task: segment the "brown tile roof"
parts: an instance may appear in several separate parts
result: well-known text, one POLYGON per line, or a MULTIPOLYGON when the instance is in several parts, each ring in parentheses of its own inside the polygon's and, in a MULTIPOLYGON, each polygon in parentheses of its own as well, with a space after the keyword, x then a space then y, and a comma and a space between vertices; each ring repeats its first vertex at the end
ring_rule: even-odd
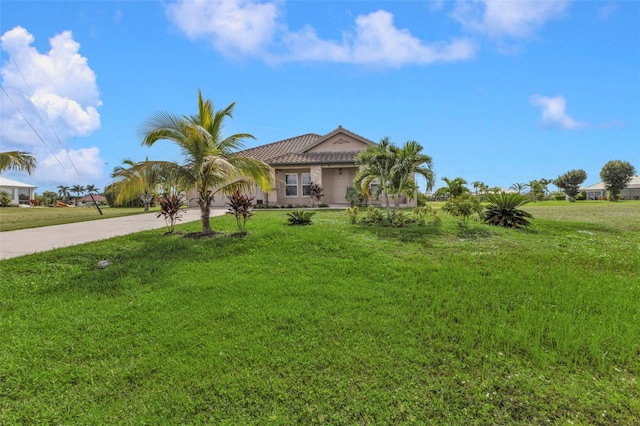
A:
POLYGON ((339 132, 343 132, 367 143, 376 144, 371 141, 345 129, 341 125, 338 128, 328 134, 323 136, 310 133, 252 148, 241 151, 237 154, 258 159, 263 161, 273 166, 293 165, 354 163, 357 152, 352 151, 334 152, 304 152, 320 144, 329 137, 339 132))

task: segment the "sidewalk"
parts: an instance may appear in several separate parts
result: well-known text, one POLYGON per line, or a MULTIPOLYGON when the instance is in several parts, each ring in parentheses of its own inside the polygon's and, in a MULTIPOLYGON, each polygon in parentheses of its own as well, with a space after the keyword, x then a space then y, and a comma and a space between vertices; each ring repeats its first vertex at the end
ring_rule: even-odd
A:
MULTIPOLYGON (((166 226, 164 218, 156 218, 156 213, 143 214, 68 224, 26 229, 13 231, 0 232, 0 260, 21 256, 28 254, 100 240, 147 230, 162 228, 166 226)), ((187 209, 178 223, 186 223, 200 220, 200 209, 187 209)), ((220 208, 211 208, 211 217, 222 215, 228 210, 220 208)))

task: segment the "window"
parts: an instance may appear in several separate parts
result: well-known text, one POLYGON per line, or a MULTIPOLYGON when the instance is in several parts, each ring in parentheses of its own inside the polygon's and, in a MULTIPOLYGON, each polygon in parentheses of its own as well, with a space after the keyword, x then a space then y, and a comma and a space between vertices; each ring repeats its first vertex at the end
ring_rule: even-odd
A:
POLYGON ((375 196, 380 187, 379 182, 380 182, 378 178, 374 179, 373 179, 370 184, 369 191, 371 195, 375 196))
POLYGON ((285 176, 285 197, 296 197, 298 194, 298 175, 295 173, 286 173, 285 176))
POLYGON ((310 190, 311 178, 310 173, 302 173, 301 175, 302 195, 303 196, 309 196, 311 195, 310 190))

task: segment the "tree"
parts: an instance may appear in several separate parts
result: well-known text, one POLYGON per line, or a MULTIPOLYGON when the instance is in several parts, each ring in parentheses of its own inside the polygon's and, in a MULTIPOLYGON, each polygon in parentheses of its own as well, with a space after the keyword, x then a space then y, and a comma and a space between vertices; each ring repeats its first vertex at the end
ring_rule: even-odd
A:
POLYGON ((158 161, 150 162, 159 166, 165 175, 173 176, 183 190, 196 190, 198 198, 197 202, 200 208, 203 228, 202 234, 209 235, 213 233, 210 224, 210 209, 216 193, 227 195, 237 192, 251 191, 254 183, 262 190, 268 191, 274 186, 271 167, 262 161, 236 154, 242 147, 242 141, 248 138, 255 139, 251 134, 241 133, 223 137, 224 118, 231 117, 236 103, 216 111, 211 100, 204 100, 199 89, 198 94, 198 113, 190 116, 179 116, 165 112, 158 112, 144 123, 142 130, 142 145, 151 146, 160 140, 169 140, 180 147, 184 155, 184 162, 180 164, 158 161))
POLYGON ((389 194, 393 167, 398 154, 397 155, 398 148, 391 142, 389 137, 384 137, 378 145, 368 147, 357 155, 355 160, 356 164, 362 166, 356 174, 354 178, 354 186, 360 190, 367 198, 371 198, 370 189, 372 183, 377 180, 379 183, 375 196, 384 195, 387 216, 390 216, 389 194))
POLYGON ((4 152, 0 152, 0 172, 7 170, 26 171, 29 175, 36 169, 36 159, 34 155, 28 152, 22 151, 6 151, 4 152))
POLYGON ((554 185, 564 190, 569 199, 570 202, 575 202, 575 197, 579 192, 580 185, 587 179, 587 175, 585 171, 581 169, 576 170, 571 170, 562 175, 558 176, 558 178, 553 181, 554 185))
POLYGON ((544 196, 544 190, 543 186, 540 181, 536 180, 533 180, 526 184, 526 187, 530 187, 530 191, 529 195, 531 196, 532 200, 534 203, 538 200, 543 198, 544 196))
POLYGON ((606 189, 609 193, 609 197, 610 201, 617 201, 620 191, 624 189, 636 172, 635 167, 628 162, 619 160, 613 160, 606 163, 603 167, 600 173, 600 176, 604 184, 606 189))
POLYGON ((441 178, 447 185, 444 191, 447 194, 448 198, 454 198, 459 196, 470 191, 468 188, 463 185, 467 185, 467 181, 461 177, 457 177, 453 179, 449 179, 446 177, 441 178))
POLYGON ((510 186, 510 189, 517 191, 518 194, 522 194, 521 193, 527 186, 527 184, 523 183, 515 183, 510 186))
POLYGON ((85 190, 84 186, 78 185, 75 185, 69 190, 77 195, 75 202, 76 206, 77 205, 78 199, 85 191, 85 190))
POLYGON ((446 201, 442 207, 442 211, 456 217, 462 217, 462 224, 466 226, 468 222, 468 220, 472 215, 481 211, 481 205, 479 199, 467 192, 459 195, 446 201))
POLYGON ((41 196, 41 198, 42 204, 49 205, 49 206, 54 205, 58 198, 58 194, 56 192, 50 191, 44 191, 41 196))
POLYGON ((395 151, 396 157, 391 173, 391 190, 395 197, 395 202, 396 208, 399 207, 399 202, 398 195, 403 194, 412 199, 415 196, 418 188, 415 181, 415 174, 422 176, 426 181, 426 190, 430 191, 433 187, 435 179, 435 175, 433 171, 433 161, 431 157, 422 153, 423 147, 416 141, 411 140, 406 142, 399 150, 395 151))
POLYGON ((60 186, 57 186, 59 196, 60 196, 65 203, 68 203, 70 198, 70 189, 68 186, 62 185, 58 185, 60 186))
POLYGON ((98 204, 93 196, 94 193, 98 194, 99 190, 96 186, 92 184, 86 186, 86 190, 91 198, 95 206, 98 210, 100 215, 104 215, 98 204))
POLYGON ((475 194, 477 198, 479 194, 479 191, 483 191, 481 190, 486 186, 484 182, 480 181, 474 181, 472 184, 472 185, 475 190, 475 194))
POLYGON ((142 200, 145 212, 148 212, 151 204, 156 194, 156 188, 169 178, 164 174, 169 172, 165 166, 156 162, 151 162, 147 159, 142 162, 136 162, 130 159, 126 159, 122 161, 122 165, 129 166, 127 168, 120 166, 115 167, 111 175, 115 180, 112 188, 116 194, 115 203, 120 204, 127 203, 139 197, 142 200))

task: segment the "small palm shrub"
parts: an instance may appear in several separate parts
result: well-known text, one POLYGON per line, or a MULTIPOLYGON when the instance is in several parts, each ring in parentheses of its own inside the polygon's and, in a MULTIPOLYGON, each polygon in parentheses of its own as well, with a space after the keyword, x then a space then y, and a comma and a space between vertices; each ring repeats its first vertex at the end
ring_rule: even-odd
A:
POLYGON ((288 216, 288 225, 310 225, 312 222, 311 218, 316 213, 311 211, 296 210, 285 214, 288 216))
POLYGON ((245 232, 246 227, 246 223, 253 215, 253 206, 252 202, 255 197, 251 197, 235 192, 229 198, 229 202, 225 204, 230 207, 229 212, 235 216, 238 228, 240 232, 245 232))
POLYGON ((358 206, 354 206, 346 209, 346 212, 349 218, 350 223, 352 224, 356 224, 359 211, 359 210, 358 206))
POLYGON ((167 227, 169 233, 174 233, 176 222, 181 219, 183 202, 182 198, 175 194, 164 197, 157 197, 157 201, 161 209, 158 213, 156 217, 164 217, 167 227))
POLYGON ((528 198, 516 193, 502 193, 498 194, 485 194, 484 201, 488 203, 481 215, 483 221, 488 224, 493 225, 514 228, 526 227, 530 225, 528 218, 533 218, 531 214, 519 208, 529 202, 528 198))

